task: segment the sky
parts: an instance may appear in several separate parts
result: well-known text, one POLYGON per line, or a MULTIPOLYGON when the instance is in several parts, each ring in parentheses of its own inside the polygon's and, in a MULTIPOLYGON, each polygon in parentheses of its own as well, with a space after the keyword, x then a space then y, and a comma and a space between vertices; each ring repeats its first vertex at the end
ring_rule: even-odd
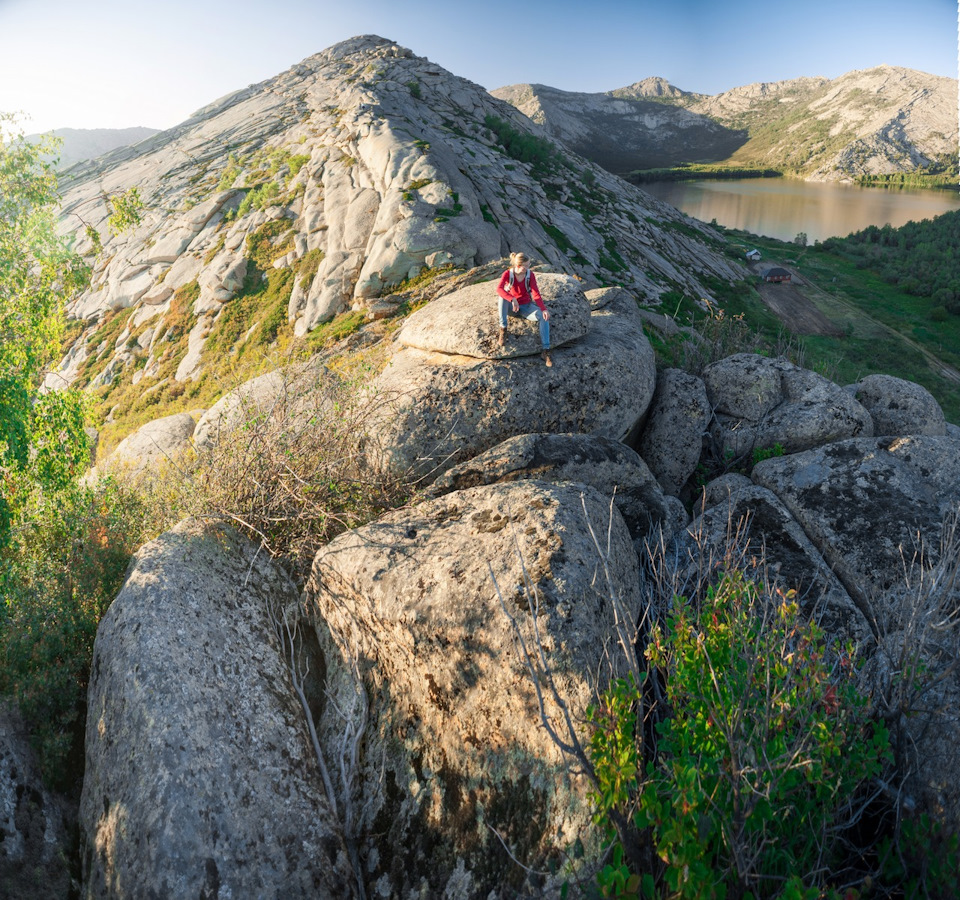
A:
POLYGON ((149 4, 136 0, 0 0, 0 113, 26 112, 20 126, 27 134, 61 128, 173 127, 210 101, 278 74, 307 57, 356 34, 379 34, 488 89, 522 82, 539 83, 570 91, 601 92, 659 75, 684 90, 715 94, 744 84, 819 75, 829 78, 886 63, 956 78, 958 74, 958 0, 784 0, 721 2, 706 0, 531 0, 509 3, 504 0, 272 0, 255 4, 245 0, 171 0, 149 4))

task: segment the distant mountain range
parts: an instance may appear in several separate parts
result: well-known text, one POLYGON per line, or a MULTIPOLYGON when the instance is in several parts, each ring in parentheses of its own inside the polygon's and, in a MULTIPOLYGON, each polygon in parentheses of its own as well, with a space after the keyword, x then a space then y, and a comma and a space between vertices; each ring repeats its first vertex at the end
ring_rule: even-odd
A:
POLYGON ((884 64, 868 70, 853 71, 835 79, 816 77, 747 85, 713 96, 686 92, 657 77, 603 94, 572 93, 537 84, 512 85, 492 91, 493 95, 510 103, 544 128, 547 135, 615 173, 687 163, 717 163, 773 169, 815 180, 844 180, 869 175, 936 170, 957 155, 957 80, 884 64))
MULTIPOLYGON (((78 162, 97 158, 117 148, 135 144, 158 133, 158 129, 143 127, 131 127, 120 129, 76 129, 68 128, 58 129, 48 132, 61 140, 58 169, 66 169, 78 162)), ((40 134, 27 135, 27 140, 37 142, 43 136, 40 134)))

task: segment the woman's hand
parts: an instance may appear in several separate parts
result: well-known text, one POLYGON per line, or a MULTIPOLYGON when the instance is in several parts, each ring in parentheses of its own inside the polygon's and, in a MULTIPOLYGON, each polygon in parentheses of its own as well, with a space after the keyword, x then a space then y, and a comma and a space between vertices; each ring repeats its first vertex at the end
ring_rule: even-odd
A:
POLYGON ((511 301, 513 313, 514 311, 515 313, 519 311, 519 305, 518 301, 514 299, 514 300, 511 301))
POLYGON ((550 317, 549 311, 545 309, 544 309, 542 314, 543 316, 544 321, 549 321, 550 317))

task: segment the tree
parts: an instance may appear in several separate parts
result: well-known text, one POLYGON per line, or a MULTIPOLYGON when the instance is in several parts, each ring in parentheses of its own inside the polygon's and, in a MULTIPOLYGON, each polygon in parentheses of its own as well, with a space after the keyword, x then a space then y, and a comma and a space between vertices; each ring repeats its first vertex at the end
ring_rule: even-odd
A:
POLYGON ((39 485, 62 486, 76 474, 87 451, 80 395, 65 393, 45 396, 41 390, 44 369, 60 349, 64 303, 88 282, 89 269, 56 230, 57 183, 49 156, 57 147, 49 138, 30 145, 16 129, 16 118, 0 113, 0 550, 8 543, 13 517, 39 485))

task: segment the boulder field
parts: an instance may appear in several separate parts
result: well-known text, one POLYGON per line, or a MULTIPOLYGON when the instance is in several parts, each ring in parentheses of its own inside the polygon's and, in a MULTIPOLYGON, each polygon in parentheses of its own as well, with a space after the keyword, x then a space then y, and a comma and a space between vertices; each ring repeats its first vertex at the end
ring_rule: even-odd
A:
MULTIPOLYGON (((498 347, 492 285, 487 281, 441 297, 409 317, 390 348, 370 393, 386 411, 377 422, 372 462, 419 476, 423 499, 334 539, 317 553, 309 580, 299 597, 275 566, 227 527, 187 522, 143 548, 98 633, 90 691, 83 803, 84 895, 92 898, 148 895, 253 896, 483 897, 560 896, 564 879, 587 877, 599 854, 586 777, 560 746, 584 738, 586 709, 619 666, 619 641, 632 641, 645 610, 645 559, 658 542, 678 566, 695 565, 704 547, 723 549, 733 525, 743 520, 757 553, 833 637, 856 644, 875 710, 895 717, 897 656, 911 616, 934 608, 915 583, 947 560, 940 533, 960 507, 960 437, 924 390, 894 378, 872 378, 845 388, 781 359, 741 354, 715 362, 699 376, 673 369, 658 372, 632 295, 621 288, 587 292, 570 276, 542 274, 541 283, 555 317, 554 367, 544 367, 534 324, 513 321, 507 347, 498 347), (286 665, 283 611, 297 626, 298 669, 286 665)), ((955 729, 958 700, 955 626, 944 624, 917 650, 939 698, 899 724, 894 737, 915 762, 902 789, 912 805, 960 825, 955 729)), ((267 406, 281 378, 248 387, 246 395, 267 406)), ((222 441, 238 404, 226 402, 215 420, 222 441)))

